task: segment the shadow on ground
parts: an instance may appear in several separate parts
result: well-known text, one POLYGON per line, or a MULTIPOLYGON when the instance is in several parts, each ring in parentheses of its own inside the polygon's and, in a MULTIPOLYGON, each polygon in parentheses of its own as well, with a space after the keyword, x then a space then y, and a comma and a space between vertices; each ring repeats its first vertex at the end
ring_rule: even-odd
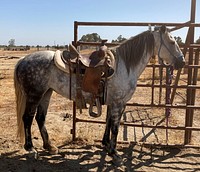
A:
POLYGON ((46 172, 78 172, 95 171, 99 172, 103 171, 107 172, 114 171, 168 171, 200 171, 200 154, 193 152, 193 148, 191 151, 187 151, 178 149, 157 149, 159 148, 151 149, 135 145, 131 145, 128 147, 119 147, 118 149, 121 156, 121 163, 116 163, 116 160, 112 159, 101 146, 97 145, 92 145, 70 144, 66 144, 59 147, 61 152, 57 155, 50 155, 46 152, 42 150, 38 150, 39 154, 39 158, 36 160, 29 153, 21 154, 21 150, 9 152, 0 155, 0 171, 3 172, 41 172, 39 171, 46 172))

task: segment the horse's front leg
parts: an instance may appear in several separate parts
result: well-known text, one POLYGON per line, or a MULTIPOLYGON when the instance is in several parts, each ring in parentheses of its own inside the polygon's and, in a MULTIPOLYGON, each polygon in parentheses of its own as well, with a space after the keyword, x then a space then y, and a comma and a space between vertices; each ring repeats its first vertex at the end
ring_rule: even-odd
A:
POLYGON ((125 109, 125 104, 121 103, 114 103, 109 107, 107 115, 107 124, 106 129, 103 140, 103 143, 106 147, 107 145, 108 152, 109 154, 113 156, 113 155, 117 155, 116 147, 117 139, 120 123, 121 117, 125 109), (111 137, 109 141, 109 138, 110 132, 111 130, 111 137), (110 128, 110 131, 109 130, 110 128))
POLYGON ((107 107, 106 125, 106 126, 103 138, 102 143, 106 148, 109 147, 110 141, 110 135, 111 121, 111 107, 109 104, 107 107))

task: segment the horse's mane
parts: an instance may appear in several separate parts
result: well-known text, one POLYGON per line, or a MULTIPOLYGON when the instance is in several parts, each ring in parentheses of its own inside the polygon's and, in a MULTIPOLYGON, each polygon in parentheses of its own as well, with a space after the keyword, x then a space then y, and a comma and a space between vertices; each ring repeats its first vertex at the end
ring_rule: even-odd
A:
POLYGON ((129 72, 131 68, 137 65, 141 59, 144 53, 151 53, 153 52, 155 43, 153 33, 150 31, 146 31, 142 33, 130 38, 118 46, 116 50, 119 54, 120 58, 122 58, 124 61, 128 71, 129 72))

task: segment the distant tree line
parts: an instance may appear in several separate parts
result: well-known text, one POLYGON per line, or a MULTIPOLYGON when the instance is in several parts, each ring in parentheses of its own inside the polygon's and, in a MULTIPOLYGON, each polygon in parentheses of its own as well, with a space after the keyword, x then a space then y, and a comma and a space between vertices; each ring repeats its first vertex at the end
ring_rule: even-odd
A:
MULTIPOLYGON (((96 34, 98 33, 91 33, 93 34, 89 34, 83 35, 79 41, 90 42, 101 42, 102 39, 101 39, 100 35, 96 34)), ((121 35, 120 34, 117 38, 117 39, 110 41, 113 43, 120 43, 128 39, 126 38, 125 38, 121 35)), ((184 43, 181 38, 180 36, 176 36, 174 37, 178 44, 180 45, 184 45, 184 43)), ((194 42, 196 43, 200 43, 200 37, 194 42)))
POLYGON ((119 35, 116 40, 112 40, 112 43, 120 43, 128 39, 125 38, 121 35, 119 35))
POLYGON ((37 50, 44 49, 44 48, 48 50, 51 49, 68 49, 68 45, 57 45, 59 44, 52 46, 48 45, 44 46, 39 45, 33 46, 26 45, 24 46, 25 45, 20 45, 16 46, 15 41, 15 39, 11 39, 8 41, 8 45, 0 45, 0 48, 3 48, 4 50, 13 51, 26 51, 31 49, 29 48, 37 48, 37 50))
MULTIPOLYGON (((91 33, 93 34, 89 34, 83 35, 79 41, 88 42, 101 42, 102 38, 96 33, 91 33)), ((116 40, 112 40, 112 43, 119 43, 124 41, 125 40, 127 39, 121 36, 123 35, 119 35, 116 40)))
MULTIPOLYGON (((101 42, 102 38, 96 33, 93 33, 89 34, 83 35, 79 41, 84 42, 101 42)), ((119 35, 117 39, 115 40, 110 41, 113 43, 119 43, 127 39, 121 36, 123 35, 119 35)), ((91 46, 86 45, 82 45, 81 48, 82 49, 86 49, 90 47, 91 46)))
MULTIPOLYGON (((31 48, 37 48, 38 50, 43 47, 43 48, 50 49, 68 49, 68 45, 56 45, 52 46, 48 45, 44 46, 36 45, 38 46, 28 46, 30 45, 22 46, 24 45, 16 46, 15 43, 15 39, 11 39, 8 41, 8 45, 0 45, 0 48, 4 48, 6 50, 29 50, 31 48)), ((102 39, 99 34, 95 33, 93 33, 89 34, 83 35, 79 41, 88 42, 101 42, 102 39)), ((113 43, 120 43, 128 39, 126 38, 125 38, 121 35, 120 34, 117 38, 117 39, 110 41, 113 43)), ((177 42, 180 46, 181 46, 185 45, 180 36, 176 36, 174 37, 177 42)), ((200 35, 199 37, 195 42, 195 43, 200 44, 200 35)), ((88 46, 85 46, 85 48, 88 48, 88 46)))

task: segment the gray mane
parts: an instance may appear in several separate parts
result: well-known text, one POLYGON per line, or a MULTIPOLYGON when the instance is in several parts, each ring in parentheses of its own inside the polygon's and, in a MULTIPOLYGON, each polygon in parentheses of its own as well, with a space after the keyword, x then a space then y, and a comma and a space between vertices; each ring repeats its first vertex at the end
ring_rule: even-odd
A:
POLYGON ((119 53, 120 59, 121 57, 124 61, 128 71, 129 73, 131 67, 132 68, 133 68, 138 64, 142 57, 144 53, 153 53, 155 44, 153 33, 150 31, 145 31, 145 32, 130 38, 117 47, 116 51, 119 53))

